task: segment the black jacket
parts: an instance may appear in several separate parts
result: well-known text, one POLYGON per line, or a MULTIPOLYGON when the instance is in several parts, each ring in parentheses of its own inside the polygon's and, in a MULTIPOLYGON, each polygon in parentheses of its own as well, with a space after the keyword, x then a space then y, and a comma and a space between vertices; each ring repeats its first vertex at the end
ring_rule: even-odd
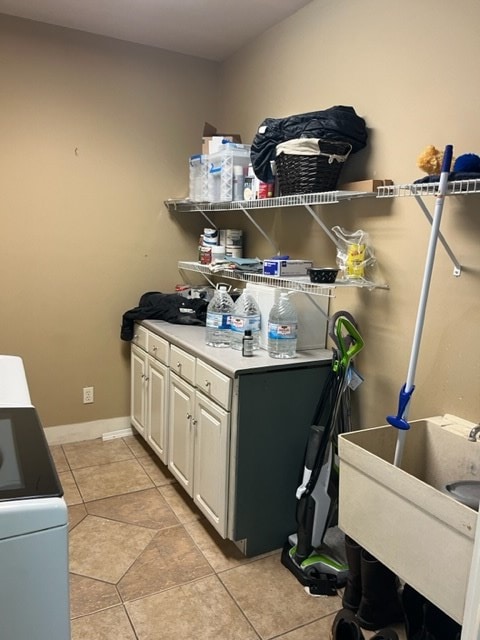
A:
POLYGON ((158 292, 147 292, 140 297, 139 306, 125 312, 122 317, 121 336, 122 340, 129 341, 133 339, 135 321, 147 319, 153 319, 162 320, 176 324, 196 325, 205 326, 206 315, 206 311, 208 304, 206 300, 199 298, 190 299, 178 294, 166 294, 158 292))
POLYGON ((273 182, 273 178, 270 162, 275 160, 277 144, 293 139, 304 137, 345 142, 352 145, 352 153, 359 151, 366 146, 368 136, 364 119, 358 116, 352 106, 335 106, 325 110, 294 115, 280 119, 268 118, 262 122, 254 138, 251 149, 251 159, 254 172, 258 179, 265 182, 273 182))

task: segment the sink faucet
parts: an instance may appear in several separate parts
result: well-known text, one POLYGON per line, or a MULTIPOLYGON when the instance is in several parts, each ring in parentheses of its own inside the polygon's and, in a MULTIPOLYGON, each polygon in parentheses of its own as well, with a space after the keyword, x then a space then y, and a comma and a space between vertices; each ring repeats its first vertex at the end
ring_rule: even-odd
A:
POLYGON ((476 442, 477 440, 477 434, 480 433, 480 424, 478 424, 472 428, 469 434, 468 439, 470 441, 476 442))

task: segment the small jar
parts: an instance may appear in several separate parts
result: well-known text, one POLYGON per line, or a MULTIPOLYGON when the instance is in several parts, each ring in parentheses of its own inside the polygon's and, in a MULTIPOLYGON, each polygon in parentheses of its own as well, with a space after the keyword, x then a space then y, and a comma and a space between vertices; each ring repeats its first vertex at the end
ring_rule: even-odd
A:
POLYGON ((214 265, 217 261, 223 261, 225 258, 225 246, 223 245, 213 245, 210 247, 211 251, 211 261, 214 265))

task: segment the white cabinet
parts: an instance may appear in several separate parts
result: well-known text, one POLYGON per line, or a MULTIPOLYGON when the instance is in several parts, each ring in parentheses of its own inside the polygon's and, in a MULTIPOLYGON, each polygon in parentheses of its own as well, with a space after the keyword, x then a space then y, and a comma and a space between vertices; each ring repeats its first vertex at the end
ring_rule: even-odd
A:
POLYGON ((168 434, 166 421, 167 401, 168 368, 164 362, 168 362, 168 343, 140 326, 136 326, 131 352, 131 423, 138 432, 150 445, 162 461, 166 463, 167 441, 168 434))
POLYGON ((295 530, 296 492, 311 421, 331 365, 331 357, 328 351, 300 354, 292 361, 274 361, 261 351, 254 358, 242 358, 239 353, 228 350, 215 350, 205 345, 204 327, 182 327, 146 320, 144 325, 136 324, 131 351, 131 422, 174 476, 178 483, 222 537, 233 540, 248 557, 280 548, 295 530))
POLYGON ((168 384, 168 368, 163 364, 148 356, 147 363, 148 363, 147 378, 147 423, 146 440, 164 463, 167 461, 167 444, 168 438, 166 416, 168 384))
POLYGON ((199 359, 173 345, 171 345, 171 369, 169 387, 169 401, 168 420, 169 434, 168 467, 181 485, 206 517, 223 537, 227 537, 227 513, 230 413, 223 407, 230 407, 231 380, 199 359))
POLYGON ((225 537, 227 533, 227 512, 228 478, 230 424, 230 414, 202 394, 198 390, 196 394, 194 415, 195 425, 194 473, 194 501, 217 530, 225 537))
POLYGON ((168 414, 169 436, 168 465, 169 469, 189 495, 193 497, 193 449, 194 445, 193 436, 193 419, 195 388, 171 372, 169 388, 169 410, 168 414))

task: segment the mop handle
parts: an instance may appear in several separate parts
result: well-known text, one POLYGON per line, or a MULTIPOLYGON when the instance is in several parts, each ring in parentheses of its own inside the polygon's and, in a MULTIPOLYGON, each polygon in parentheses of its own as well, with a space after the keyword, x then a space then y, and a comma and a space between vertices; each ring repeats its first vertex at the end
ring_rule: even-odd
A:
POLYGON ((394 466, 400 466, 403 454, 406 435, 409 426, 407 422, 408 410, 412 393, 414 388, 414 382, 420 346, 424 323, 436 249, 444 203, 444 198, 447 191, 449 174, 452 158, 453 149, 452 145, 446 145, 444 153, 438 191, 436 200, 428 249, 425 266, 422 287, 419 302, 416 322, 406 382, 402 391, 409 398, 404 402, 397 420, 407 426, 400 427, 397 436, 397 441, 394 462, 394 466))

